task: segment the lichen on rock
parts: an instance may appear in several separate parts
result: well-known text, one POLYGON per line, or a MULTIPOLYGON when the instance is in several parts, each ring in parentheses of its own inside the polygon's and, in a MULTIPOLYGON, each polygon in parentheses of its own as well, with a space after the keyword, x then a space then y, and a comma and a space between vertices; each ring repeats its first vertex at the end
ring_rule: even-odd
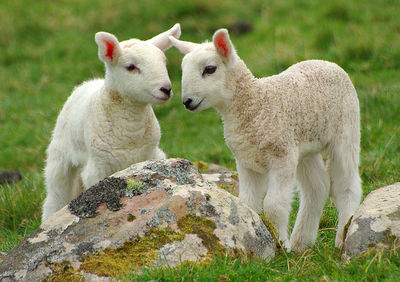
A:
POLYGON ((84 193, 83 193, 75 199, 71 201, 68 206, 71 213, 81 218, 88 218, 96 216, 97 213, 96 210, 101 203, 106 203, 109 210, 116 211, 121 209, 122 205, 120 199, 124 194, 127 188, 127 184, 125 180, 121 178, 108 177, 94 185, 84 193))
POLYGON ((193 164, 186 160, 180 159, 176 163, 172 165, 168 165, 160 163, 155 163, 157 162, 147 164, 144 168, 152 171, 165 178, 169 178, 176 179, 176 183, 179 185, 188 184, 194 184, 195 182, 190 176, 193 171, 193 164))
POLYGON ((400 183, 396 183, 391 185, 380 188, 373 191, 366 197, 354 214, 350 224, 345 235, 345 240, 343 246, 343 251, 346 258, 360 255, 361 253, 377 246, 385 246, 389 247, 390 237, 400 238, 400 183))

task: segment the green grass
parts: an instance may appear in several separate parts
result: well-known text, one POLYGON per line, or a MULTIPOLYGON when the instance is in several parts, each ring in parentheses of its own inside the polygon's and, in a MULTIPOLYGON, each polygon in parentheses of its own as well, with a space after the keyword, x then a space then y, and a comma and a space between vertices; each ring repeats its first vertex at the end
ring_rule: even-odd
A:
MULTIPOLYGON (((221 27, 229 27, 241 20, 253 25, 252 31, 244 34, 231 33, 231 37, 239 54, 256 76, 274 75, 300 60, 318 58, 336 62, 348 72, 358 91, 362 116, 361 167, 364 195, 379 187, 400 181, 398 170, 400 166, 400 76, 400 2, 392 0, 351 1, 341 0, 309 0, 267 1, 263 0, 233 1, 197 0, 189 1, 171 0, 157 1, 99 0, 80 1, 74 0, 0 1, 0 171, 19 170, 24 176, 24 180, 17 184, 0 186, 0 251, 8 251, 24 236, 39 226, 44 191, 42 171, 44 166, 45 153, 57 115, 75 85, 85 80, 103 76, 104 67, 97 57, 97 47, 94 41, 94 34, 101 30, 112 32, 121 40, 133 37, 145 39, 167 29, 177 22, 182 23, 182 39, 196 41, 210 40, 214 31, 221 27)), ((189 266, 163 270, 147 270, 140 276, 131 279, 200 280, 212 279, 229 280, 247 279, 252 280, 318 280, 393 280, 399 276, 400 263, 397 244, 388 252, 375 251, 347 263, 342 261, 338 250, 333 247, 337 217, 335 209, 328 201, 320 225, 318 241, 314 248, 301 255, 282 253, 268 263, 254 259, 248 261, 220 256, 208 266, 189 266)), ((194 114, 184 110, 180 100, 180 66, 182 55, 174 48, 167 52, 169 70, 175 96, 169 103, 154 108, 162 129, 161 146, 169 156, 218 163, 234 169, 234 159, 224 142, 221 118, 212 110, 194 114)), ((295 202, 291 220, 292 226, 298 202, 295 202)))

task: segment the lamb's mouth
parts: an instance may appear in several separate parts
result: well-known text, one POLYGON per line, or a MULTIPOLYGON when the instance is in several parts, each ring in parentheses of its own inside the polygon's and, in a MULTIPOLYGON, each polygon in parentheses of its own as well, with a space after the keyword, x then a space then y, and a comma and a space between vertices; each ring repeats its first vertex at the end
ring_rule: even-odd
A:
POLYGON ((199 103, 193 106, 191 105, 187 106, 187 109, 191 111, 194 111, 200 106, 204 99, 202 99, 199 103))
POLYGON ((156 98, 157 100, 166 101, 170 99, 170 95, 162 94, 160 95, 156 95, 152 94, 152 97, 156 98))

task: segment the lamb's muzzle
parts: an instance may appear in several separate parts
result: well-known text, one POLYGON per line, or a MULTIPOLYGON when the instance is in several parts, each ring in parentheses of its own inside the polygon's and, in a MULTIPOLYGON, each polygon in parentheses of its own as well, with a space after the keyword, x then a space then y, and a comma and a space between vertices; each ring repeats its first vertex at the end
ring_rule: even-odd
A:
POLYGON ((161 86, 160 91, 164 93, 169 97, 171 93, 171 88, 168 89, 164 87, 162 87, 161 86))

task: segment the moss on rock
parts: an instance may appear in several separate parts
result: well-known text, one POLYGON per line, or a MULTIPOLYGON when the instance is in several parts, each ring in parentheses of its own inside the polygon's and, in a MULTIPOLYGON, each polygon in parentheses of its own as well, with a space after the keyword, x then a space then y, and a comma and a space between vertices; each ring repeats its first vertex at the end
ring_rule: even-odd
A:
POLYGON ((129 213, 127 216, 127 221, 130 222, 134 221, 136 218, 133 214, 129 213))
POLYGON ((220 244, 219 239, 214 233, 216 226, 215 222, 207 218, 197 216, 194 214, 188 214, 180 219, 178 222, 178 226, 181 231, 186 234, 197 234, 202 240, 203 245, 206 247, 209 252, 209 255, 213 255, 220 251, 225 251, 224 247, 220 244))
POLYGON ((182 241, 184 238, 184 234, 173 231, 170 227, 165 228, 154 228, 150 230, 142 237, 137 236, 136 238, 126 242, 121 246, 115 249, 108 248, 101 252, 85 256, 84 260, 79 269, 86 272, 95 274, 102 276, 114 277, 123 273, 128 273, 132 270, 136 270, 146 265, 151 266, 157 257, 157 250, 166 244, 171 243, 174 241, 182 241))
POLYGON ((59 282, 70 281, 72 282, 85 281, 84 277, 77 272, 71 265, 69 261, 62 261, 60 262, 48 263, 47 265, 49 266, 52 271, 52 273, 42 279, 43 282, 46 281, 59 282))
POLYGON ((132 179, 126 179, 126 183, 125 194, 127 197, 131 197, 142 194, 145 187, 145 184, 141 182, 138 182, 132 179))
POLYGON ((281 241, 279 240, 278 233, 276 229, 272 223, 264 214, 260 213, 259 214, 259 215, 265 226, 269 232, 272 236, 274 240, 276 248, 279 250, 279 249, 283 249, 283 245, 281 241))
POLYGON ((207 248, 208 252, 207 258, 211 258, 215 254, 220 251, 225 251, 225 248, 220 244, 219 239, 214 233, 216 226, 215 222, 210 219, 197 216, 194 214, 188 214, 180 219, 177 223, 181 232, 173 231, 170 227, 162 228, 152 228, 142 237, 138 236, 135 238, 126 242, 121 246, 115 249, 106 248, 103 252, 99 252, 85 256, 81 265, 79 271, 83 271, 101 276, 114 277, 124 273, 128 273, 132 270, 135 271, 141 268, 145 265, 150 266, 154 265, 158 254, 158 250, 167 244, 176 241, 183 241, 186 234, 197 234, 202 240, 203 245, 207 248))
POLYGON ((237 172, 233 173, 232 172, 231 178, 237 181, 239 181, 239 177, 237 172))
POLYGON ((219 188, 220 188, 237 197, 238 195, 235 190, 235 185, 233 184, 225 184, 219 183, 221 184, 217 184, 219 188))
POLYGON ((207 163, 203 161, 199 160, 201 161, 197 161, 193 163, 195 167, 196 166, 198 168, 201 173, 206 173, 208 171, 209 167, 207 163))

